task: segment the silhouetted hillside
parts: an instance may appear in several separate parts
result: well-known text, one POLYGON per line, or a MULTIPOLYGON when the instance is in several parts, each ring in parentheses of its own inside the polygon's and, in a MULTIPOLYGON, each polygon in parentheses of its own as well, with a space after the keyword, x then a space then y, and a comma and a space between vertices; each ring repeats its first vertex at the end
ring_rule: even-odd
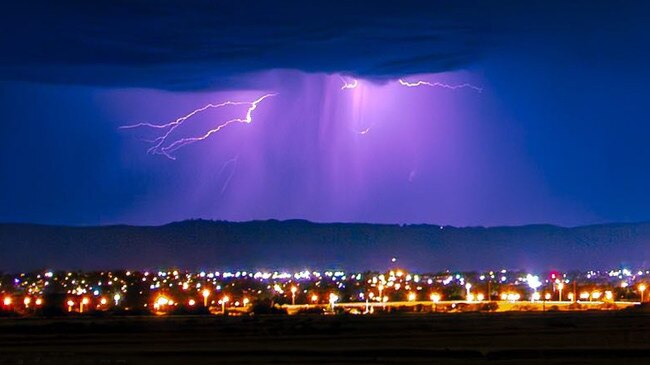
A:
POLYGON ((479 227, 456 228, 428 225, 320 224, 297 220, 285 221, 257 221, 238 223, 215 221, 192 220, 153 227, 124 226, 68 227, 25 224, 0 224, 0 270, 13 271, 45 268, 74 269, 156 268, 174 266, 192 269, 276 268, 297 269, 310 268, 383 269, 389 266, 391 257, 397 257, 400 266, 423 271, 445 269, 461 270, 503 267, 510 268, 542 269, 607 268, 624 264, 645 265, 650 254, 650 223, 610 224, 566 228, 548 225, 485 228, 479 227))

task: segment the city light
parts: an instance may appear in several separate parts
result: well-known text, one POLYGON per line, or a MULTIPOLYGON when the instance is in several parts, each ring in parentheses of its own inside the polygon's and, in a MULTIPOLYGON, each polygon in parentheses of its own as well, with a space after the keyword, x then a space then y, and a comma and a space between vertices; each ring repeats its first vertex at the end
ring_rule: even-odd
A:
POLYGON ((339 299, 339 298, 336 294, 332 293, 330 293, 329 296, 329 303, 332 310, 334 310, 334 306, 335 304, 339 299))
POLYGON ((202 292, 203 302, 203 306, 206 307, 208 306, 208 299, 211 293, 210 290, 206 289, 205 288, 202 292))
POLYGON ((558 296, 558 301, 562 302, 562 291, 564 287, 564 283, 561 282, 556 285, 558 286, 556 286, 559 293, 558 296))
POLYGON ((638 287, 639 290, 641 295, 641 302, 644 302, 644 293, 646 289, 646 285, 642 283, 638 287))
POLYGON ((161 309, 170 304, 170 299, 169 299, 165 296, 160 296, 155 300, 154 307, 156 309, 161 309))
POLYGON ((85 306, 89 303, 89 299, 85 297, 80 301, 79 313, 83 313, 84 311, 84 306, 85 306))
POLYGON ((496 310, 518 310, 518 303, 530 310, 543 310, 540 301, 558 300, 559 310, 571 310, 564 296, 573 303, 574 291, 565 292, 567 283, 572 281, 582 305, 591 305, 589 309, 622 309, 638 302, 639 296, 645 302, 647 271, 589 271, 570 278, 556 273, 555 279, 542 274, 502 270, 474 273, 451 273, 447 271, 433 274, 415 273, 402 269, 386 272, 346 272, 341 270, 321 271, 306 270, 298 272, 253 270, 194 272, 175 269, 155 272, 130 271, 129 275, 111 272, 52 272, 51 276, 42 273, 24 274, 6 281, 12 285, 2 286, 3 310, 24 314, 33 313, 37 306, 42 305, 46 287, 55 282, 63 288, 66 296, 65 306, 71 312, 107 311, 112 298, 114 306, 122 310, 150 310, 159 315, 169 315, 181 303, 188 307, 197 307, 203 298, 204 307, 209 308, 212 299, 219 292, 218 304, 223 314, 230 305, 237 309, 232 313, 253 313, 251 302, 273 298, 271 302, 273 306, 298 305, 317 308, 323 296, 331 307, 341 307, 341 311, 353 311, 355 303, 364 302, 365 313, 372 313, 378 308, 388 312, 401 301, 416 302, 425 295, 432 303, 431 310, 440 311, 458 310, 452 306, 462 301, 474 310, 482 310, 479 304, 487 300, 483 285, 471 284, 478 282, 485 283, 486 289, 490 289, 485 281, 489 278, 497 279, 501 290, 496 301, 496 310), (137 295, 143 296, 140 305, 122 303, 125 297, 136 284, 143 288, 133 295, 134 303, 138 303, 137 295), (615 303, 615 289, 620 287, 622 279, 637 290, 622 292, 615 303), (448 292, 458 296, 446 304, 438 306, 443 295, 448 292), (614 302, 616 307, 596 307, 601 301, 614 302), (543 284, 556 291, 539 291, 543 284), (305 303, 298 303, 302 292, 306 293, 305 303), (373 306, 372 302, 382 303, 380 307, 373 306), (112 296, 101 295, 108 291, 112 296), (22 304, 15 307, 15 301, 22 304))
POLYGON ((226 310, 226 304, 229 302, 230 298, 226 295, 224 295, 220 301, 219 301, 222 307, 222 313, 225 314, 226 310))
POLYGON ((298 290, 295 286, 292 286, 290 292, 291 290, 292 298, 292 305, 295 305, 295 300, 296 294, 298 290))

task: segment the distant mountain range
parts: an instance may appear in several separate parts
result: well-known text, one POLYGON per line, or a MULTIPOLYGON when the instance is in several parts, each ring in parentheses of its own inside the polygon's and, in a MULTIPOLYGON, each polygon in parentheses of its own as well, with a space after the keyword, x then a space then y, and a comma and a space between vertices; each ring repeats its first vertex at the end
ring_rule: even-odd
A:
POLYGON ((569 228, 547 225, 534 225, 511 227, 458 227, 427 225, 412 225, 316 223, 301 220, 237 222, 191 220, 159 226, 111 226, 79 227, 26 224, 0 224, 0 271, 11 272, 48 268, 72 270, 79 269, 153 269, 165 267, 176 267, 188 269, 340 269, 355 270, 385 269, 394 265, 420 271, 493 269, 498 268, 539 270, 595 269, 610 268, 626 265, 637 267, 650 264, 650 222, 594 225, 569 228), (396 263, 390 262, 393 257, 398 258, 396 263))

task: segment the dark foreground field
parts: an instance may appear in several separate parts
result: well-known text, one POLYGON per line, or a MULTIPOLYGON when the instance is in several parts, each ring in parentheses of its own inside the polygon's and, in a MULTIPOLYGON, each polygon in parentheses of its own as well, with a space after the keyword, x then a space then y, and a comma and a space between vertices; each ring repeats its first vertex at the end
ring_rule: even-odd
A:
POLYGON ((159 317, 48 319, 0 319, 0 364, 302 364, 309 363, 352 364, 375 363, 386 364, 405 363, 450 364, 650 364, 650 314, 611 312, 583 313, 506 313, 426 315, 408 314, 372 317, 352 316, 224 317, 159 317))

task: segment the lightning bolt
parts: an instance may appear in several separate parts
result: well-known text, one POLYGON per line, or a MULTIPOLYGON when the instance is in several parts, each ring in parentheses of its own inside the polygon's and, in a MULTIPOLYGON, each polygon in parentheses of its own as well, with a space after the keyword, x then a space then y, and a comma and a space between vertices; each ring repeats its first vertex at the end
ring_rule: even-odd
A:
POLYGON ((357 134, 362 135, 364 135, 370 132, 371 128, 372 127, 368 127, 363 130, 357 132, 357 134))
POLYGON ((429 82, 425 81, 409 82, 402 80, 404 79, 399 79, 398 81, 400 85, 407 87, 418 87, 422 86, 437 87, 449 89, 454 90, 463 88, 467 88, 471 89, 480 93, 483 91, 483 88, 467 83, 460 84, 454 85, 437 82, 429 82))
POLYGON ((148 153, 162 155, 170 159, 175 160, 175 158, 172 154, 176 151, 188 145, 196 142, 203 141, 227 126, 234 123, 240 123, 249 124, 253 121, 252 114, 260 103, 267 98, 277 95, 276 93, 273 93, 264 95, 253 101, 228 101, 218 104, 208 104, 189 113, 171 122, 163 124, 141 123, 130 125, 120 126, 119 129, 131 129, 143 127, 158 129, 168 129, 162 136, 148 141, 154 145, 148 149, 148 153), (182 138, 175 140, 171 140, 170 136, 174 130, 183 125, 187 120, 196 115, 209 109, 214 109, 238 105, 249 105, 246 114, 243 118, 236 118, 225 121, 201 135, 193 137, 182 138))
POLYGON ((224 182, 221 190, 220 195, 223 195, 235 173, 239 156, 239 154, 233 158, 229 160, 226 161, 223 165, 219 173, 220 177, 226 169, 231 165, 233 165, 233 167, 224 182))
POLYGON ((340 78, 343 83, 343 87, 342 85, 341 90, 352 89, 356 88, 359 84, 357 79, 353 79, 353 81, 352 82, 348 82, 347 80, 342 77, 340 77, 340 78))

